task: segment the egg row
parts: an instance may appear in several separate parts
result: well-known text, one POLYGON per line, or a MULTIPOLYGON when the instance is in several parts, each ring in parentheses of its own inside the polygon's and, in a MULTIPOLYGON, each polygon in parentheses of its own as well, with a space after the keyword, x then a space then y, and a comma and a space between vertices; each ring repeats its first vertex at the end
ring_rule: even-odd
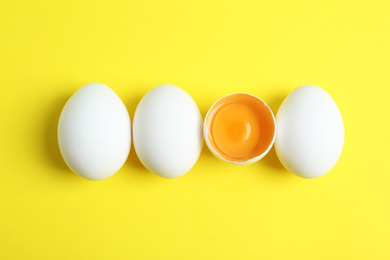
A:
POLYGON ((235 164, 248 164, 256 162, 265 156, 274 144, 277 156, 286 169, 304 178, 317 178, 331 170, 340 157, 344 142, 344 127, 342 118, 336 104, 327 92, 320 88, 312 85, 306 85, 295 89, 286 97, 278 111, 276 119, 267 104, 256 96, 244 93, 237 93, 226 96, 215 102, 208 112, 203 123, 201 114, 194 100, 183 89, 167 84, 158 86, 149 91, 140 101, 135 111, 132 128, 129 114, 121 99, 106 85, 99 83, 91 83, 80 88, 66 103, 61 113, 58 125, 58 143, 63 158, 71 170, 82 177, 92 180, 101 180, 112 176, 123 166, 130 152, 132 137, 135 151, 142 164, 150 171, 162 177, 175 178, 187 173, 194 165, 200 156, 204 139, 211 152, 221 160, 235 164))

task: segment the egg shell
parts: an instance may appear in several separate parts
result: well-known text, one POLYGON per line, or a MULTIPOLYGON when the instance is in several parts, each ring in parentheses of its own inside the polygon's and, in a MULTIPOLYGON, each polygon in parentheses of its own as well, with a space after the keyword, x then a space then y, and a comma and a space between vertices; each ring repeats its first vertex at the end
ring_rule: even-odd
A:
POLYGON ((84 178, 92 180, 101 180, 109 177, 116 173, 124 164, 128 156, 131 145, 131 124, 129 115, 125 106, 119 97, 106 85, 99 83, 91 83, 82 87, 75 93, 70 98, 65 105, 61 113, 58 125, 58 142, 61 153, 66 163, 72 171, 84 178))
POLYGON ((203 143, 202 124, 202 117, 198 108, 194 100, 183 90, 173 85, 165 84, 151 89, 141 100, 138 105, 134 116, 133 127, 133 140, 136 153, 143 165, 150 171, 160 176, 168 178, 175 178, 181 176, 189 171, 194 165, 198 159, 201 152, 203 143))
POLYGON ((278 158, 287 170, 301 177, 308 178, 316 178, 322 176, 331 170, 337 162, 342 152, 344 141, 344 126, 341 114, 337 106, 329 94, 321 88, 313 85, 307 85, 296 88, 288 95, 281 105, 276 116, 277 128, 277 137, 275 143, 275 148, 278 158))
POLYGON ((264 157, 270 150, 274 144, 276 136, 276 123, 275 118, 272 111, 266 103, 261 99, 253 95, 246 93, 234 93, 223 97, 216 101, 211 107, 206 115, 205 120, 203 126, 203 132, 205 140, 207 146, 214 156, 223 161, 229 163, 237 165, 246 165, 254 163, 258 161, 264 157), (250 97, 256 100, 258 106, 263 106, 268 113, 267 113, 272 120, 273 126, 274 128, 272 136, 272 140, 270 141, 267 149, 258 155, 246 160, 240 161, 229 160, 220 155, 213 147, 209 138, 209 130, 210 126, 208 124, 208 118, 220 101, 227 98, 237 96, 241 96, 239 95, 250 97))

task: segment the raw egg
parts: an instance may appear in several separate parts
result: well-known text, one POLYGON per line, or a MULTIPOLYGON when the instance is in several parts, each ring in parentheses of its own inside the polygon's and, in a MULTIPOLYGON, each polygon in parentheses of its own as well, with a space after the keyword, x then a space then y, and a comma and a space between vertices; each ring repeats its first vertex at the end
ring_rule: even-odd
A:
POLYGON ((203 122, 201 114, 195 102, 187 92, 176 86, 168 84, 164 84, 153 88, 142 98, 137 107, 135 112, 133 124, 133 140, 136 153, 142 164, 150 171, 162 177, 169 178, 176 178, 181 176, 188 172, 194 165, 198 159, 202 150, 203 140, 202 126, 203 122))
POLYGON ((108 178, 117 172, 124 164, 128 156, 131 145, 131 123, 129 115, 124 104, 114 91, 104 84, 98 83, 91 83, 82 87, 72 95, 65 105, 61 113, 58 125, 58 144, 63 158, 71 170, 80 176, 90 180, 100 180, 108 178))
POLYGON ((278 157, 281 162, 287 170, 303 178, 317 178, 322 176, 331 170, 337 162, 342 152, 344 141, 344 126, 341 114, 336 104, 330 95, 326 91, 319 87, 312 85, 304 85, 293 90, 285 99, 278 110, 276 118, 278 126, 277 137, 275 144, 275 150, 278 157))
POLYGON ((224 161, 235 164, 248 164, 256 162, 265 156, 271 148, 275 140, 276 132, 276 124, 274 116, 271 110, 266 103, 257 97, 246 93, 236 93, 224 97, 215 102, 207 113, 204 123, 204 135, 207 146, 215 156, 224 161))

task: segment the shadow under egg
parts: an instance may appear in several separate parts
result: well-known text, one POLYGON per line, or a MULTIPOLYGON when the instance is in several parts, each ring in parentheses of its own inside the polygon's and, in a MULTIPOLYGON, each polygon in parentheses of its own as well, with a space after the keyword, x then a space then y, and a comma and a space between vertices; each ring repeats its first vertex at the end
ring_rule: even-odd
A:
POLYGON ((46 130, 44 136, 44 141, 46 154, 53 167, 63 170, 69 173, 72 173, 70 169, 67 166, 61 155, 59 148, 57 134, 57 129, 60 116, 62 110, 67 101, 71 95, 59 97, 57 99, 53 99, 53 101, 50 105, 47 110, 48 112, 46 124, 46 130))
POLYGON ((137 107, 143 96, 142 94, 138 95, 134 95, 130 98, 125 101, 124 102, 131 120, 131 146, 129 155, 125 163, 125 165, 129 166, 136 169, 136 171, 142 171, 146 177, 147 177, 153 176, 144 166, 139 159, 136 153, 134 145, 132 130, 133 129, 134 117, 135 111, 137 107))
POLYGON ((275 149, 275 147, 273 146, 266 156, 259 161, 265 163, 268 167, 272 168, 281 172, 287 172, 287 171, 281 163, 278 158, 275 149))
MULTIPOLYGON (((265 157, 260 160, 260 163, 262 163, 268 168, 270 168, 270 171, 266 171, 266 175, 270 176, 272 172, 272 177, 283 177, 281 176, 287 177, 290 175, 289 173, 284 167, 280 161, 276 153, 275 149, 275 145, 274 143, 272 147, 270 150, 265 156, 265 157)), ((269 100, 267 100, 267 104, 271 109, 273 113, 275 118, 279 108, 286 97, 288 93, 285 95, 280 95, 276 96, 269 100)), ((276 125, 276 130, 278 127, 276 123, 276 125)), ((276 134, 276 139, 278 138, 276 134)))
POLYGON ((132 167, 139 169, 137 170, 142 170, 147 171, 147 170, 143 165, 139 159, 136 153, 133 145, 132 144, 129 155, 127 159, 126 164, 128 164, 132 167))

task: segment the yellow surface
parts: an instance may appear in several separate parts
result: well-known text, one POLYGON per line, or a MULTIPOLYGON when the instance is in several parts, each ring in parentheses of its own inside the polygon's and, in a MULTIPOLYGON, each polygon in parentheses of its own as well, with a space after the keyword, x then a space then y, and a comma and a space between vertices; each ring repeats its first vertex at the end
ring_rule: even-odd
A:
POLYGON ((3 1, 0 10, 0 78, 1 82, 0 127, 0 259, 390 259, 390 179, 389 154, 390 40, 390 1, 335 1, 163 1, 3 1), (288 93, 296 87, 305 84, 316 84, 329 92, 339 106, 345 122, 346 136, 344 151, 337 165, 329 174, 314 180, 301 179, 285 171, 277 159, 273 150, 260 162, 246 166, 232 166, 216 159, 205 147, 198 162, 188 174, 177 179, 164 179, 147 172, 136 157, 133 149, 124 167, 110 179, 96 182, 85 180, 70 172, 60 156, 56 140, 56 127, 60 112, 67 99, 80 87, 91 82, 102 82, 111 87, 124 101, 132 118, 137 102, 150 88, 163 83, 174 84, 186 90, 196 101, 203 115, 218 98, 234 92, 248 92, 265 100, 275 112, 288 93))

